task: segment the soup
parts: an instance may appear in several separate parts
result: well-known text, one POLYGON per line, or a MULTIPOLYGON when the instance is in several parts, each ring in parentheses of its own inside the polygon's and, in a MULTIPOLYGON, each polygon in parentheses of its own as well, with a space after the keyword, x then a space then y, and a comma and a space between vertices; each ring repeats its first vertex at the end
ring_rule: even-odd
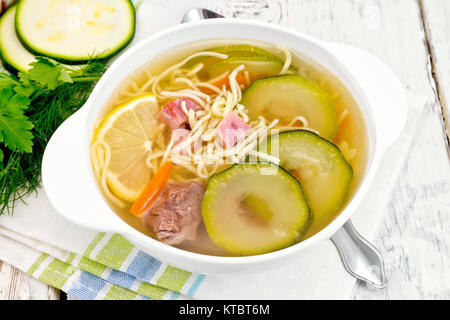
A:
POLYGON ((154 58, 124 81, 109 100, 98 120, 91 144, 92 165, 99 187, 115 213, 127 223, 139 231, 164 243, 189 251, 211 255, 230 256, 256 255, 282 249, 312 236, 327 226, 343 209, 358 186, 365 169, 368 146, 368 137, 363 115, 351 94, 335 76, 309 59, 285 47, 245 40, 216 40, 195 43, 154 58))

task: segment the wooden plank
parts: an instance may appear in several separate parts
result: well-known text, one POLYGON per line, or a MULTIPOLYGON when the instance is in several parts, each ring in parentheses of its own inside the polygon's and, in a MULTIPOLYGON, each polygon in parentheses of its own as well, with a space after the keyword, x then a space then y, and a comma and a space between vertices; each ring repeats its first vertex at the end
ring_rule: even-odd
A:
MULTIPOLYGON (((205 2, 211 9, 216 10, 229 17, 235 17, 257 19, 281 24, 321 39, 346 43, 362 48, 374 54, 387 63, 397 74, 408 90, 409 99, 414 100, 417 95, 425 97, 428 101, 421 118, 421 129, 417 133, 405 164, 388 206, 385 211, 385 217, 375 242, 386 259, 388 277, 390 281, 388 289, 382 291, 370 289, 360 283, 355 290, 354 299, 372 299, 449 298, 450 260, 450 242, 448 233, 450 221, 444 217, 450 207, 450 172, 441 109, 434 82, 419 3, 414 0, 308 0, 286 1, 282 0, 260 1, 240 1, 230 0, 221 2, 205 2)), ((424 0, 430 2, 436 0, 424 0)))
POLYGON ((450 141, 450 104, 450 18, 450 2, 447 0, 419 0, 421 7, 422 17, 424 21, 425 32, 431 60, 432 74, 436 83, 440 102, 443 109, 444 120, 446 127, 448 142, 450 141))
POLYGON ((60 291, 36 279, 6 263, 0 262, 0 300, 60 300, 60 291))

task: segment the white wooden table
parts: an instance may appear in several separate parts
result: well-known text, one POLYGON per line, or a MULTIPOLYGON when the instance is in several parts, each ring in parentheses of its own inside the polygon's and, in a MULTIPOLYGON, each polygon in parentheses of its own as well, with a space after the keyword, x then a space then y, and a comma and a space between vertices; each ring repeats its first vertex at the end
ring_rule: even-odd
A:
MULTIPOLYGON (((444 0, 204 0, 204 7, 214 10, 228 17, 237 17, 263 20, 284 25, 322 39, 345 43, 362 48, 374 54, 390 65, 402 81, 411 95, 418 94, 425 96, 428 101, 421 117, 420 127, 414 140, 405 164, 385 212, 384 219, 378 232, 375 243, 385 257, 390 284, 386 290, 371 289, 362 284, 356 285, 352 299, 450 299, 450 151, 449 147, 450 121, 450 0, 444 0)), ((0 299, 66 299, 65 294, 36 280, 8 265, 0 262, 0 299)), ((163 0, 144 0, 159 3, 163 0)))

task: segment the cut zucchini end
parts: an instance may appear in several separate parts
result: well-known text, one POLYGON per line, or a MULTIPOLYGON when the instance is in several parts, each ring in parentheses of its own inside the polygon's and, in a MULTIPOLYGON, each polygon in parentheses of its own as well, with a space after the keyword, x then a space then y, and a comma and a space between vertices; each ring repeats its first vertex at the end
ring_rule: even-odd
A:
MULTIPOLYGON (((16 35, 14 24, 14 20, 17 3, 9 8, 0 18, 0 56, 3 66, 9 71, 14 74, 21 72, 28 72, 31 63, 36 61, 35 56, 25 49, 19 40, 16 35)), ((65 67, 69 70, 77 71, 84 68, 87 65, 66 65, 65 67)))
POLYGON ((308 228, 311 214, 300 183, 296 178, 282 168, 270 163, 258 163, 256 164, 237 164, 209 179, 202 205, 202 216, 210 238, 218 245, 236 255, 257 255, 285 248, 299 241, 308 228), (264 198, 264 203, 253 203, 264 198), (250 199, 251 204, 241 205, 250 199), (252 212, 252 210, 261 210, 261 212, 252 212))
POLYGON ((35 61, 35 57, 23 47, 15 33, 14 26, 14 20, 17 4, 13 4, 7 9, 0 18, 0 57, 5 68, 12 73, 17 73, 18 71, 25 72, 28 70, 30 63, 35 61))
POLYGON ((281 75, 255 80, 245 91, 241 103, 248 109, 250 118, 255 119, 261 114, 266 117, 269 121, 277 119, 283 124, 287 125, 295 118, 299 116, 305 117, 308 121, 308 127, 318 131, 322 137, 332 142, 338 130, 336 113, 330 96, 314 82, 306 79, 298 75, 281 75))
POLYGON ((37 5, 34 0, 22 0, 17 5, 17 11, 15 17, 15 27, 18 38, 27 51, 36 55, 43 55, 54 59, 60 62, 68 64, 80 64, 85 63, 93 59, 106 59, 116 54, 126 47, 132 40, 135 34, 136 14, 134 6, 131 0, 114 0, 115 4, 122 4, 121 11, 127 8, 128 21, 124 35, 120 35, 115 37, 106 37, 97 41, 90 39, 86 34, 68 35, 64 39, 70 39, 66 42, 62 42, 59 38, 64 38, 65 33, 61 31, 55 32, 53 26, 52 33, 45 39, 36 31, 36 25, 46 20, 35 12, 44 12, 41 7, 46 7, 51 6, 51 0, 44 0, 38 4, 38 10, 33 7, 37 5), (108 45, 108 41, 115 41, 108 45), (32 17, 29 16, 32 11, 33 13, 32 17))

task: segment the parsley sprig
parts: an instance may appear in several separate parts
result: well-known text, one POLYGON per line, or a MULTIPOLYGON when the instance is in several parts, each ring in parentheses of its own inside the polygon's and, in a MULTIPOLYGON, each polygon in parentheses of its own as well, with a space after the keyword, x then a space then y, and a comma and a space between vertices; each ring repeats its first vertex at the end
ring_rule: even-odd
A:
POLYGON ((89 62, 85 68, 74 71, 68 69, 56 61, 39 56, 27 73, 20 73, 16 76, 0 72, 0 214, 7 212, 11 214, 16 202, 37 189, 40 183, 40 171, 42 158, 45 147, 53 133, 63 121, 80 108, 87 99, 93 87, 93 83, 101 77, 106 67, 104 62, 94 61, 89 62))

